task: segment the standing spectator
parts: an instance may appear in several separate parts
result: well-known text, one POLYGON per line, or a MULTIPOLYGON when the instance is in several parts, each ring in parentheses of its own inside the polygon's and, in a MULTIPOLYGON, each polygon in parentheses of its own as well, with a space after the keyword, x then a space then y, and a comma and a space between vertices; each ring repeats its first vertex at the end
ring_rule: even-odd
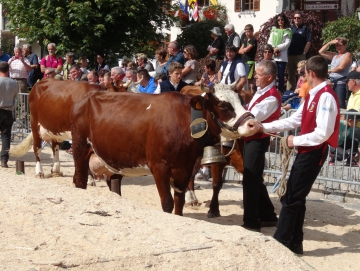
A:
POLYGON ((215 60, 218 59, 222 60, 224 57, 224 50, 225 46, 223 41, 220 36, 222 35, 222 34, 219 27, 214 27, 214 28, 210 30, 211 34, 211 36, 214 40, 211 45, 208 46, 208 50, 209 52, 206 57, 208 57, 215 60))
POLYGON ((234 26, 233 24, 226 24, 224 28, 225 32, 228 37, 228 39, 226 43, 225 42, 225 47, 227 47, 229 45, 233 45, 239 50, 241 46, 241 42, 240 37, 235 31, 234 26))
POLYGON ((129 69, 124 73, 126 74, 127 82, 130 81, 131 81, 130 85, 128 87, 127 91, 130 92, 135 93, 139 93, 139 88, 137 82, 137 70, 133 70, 129 69))
POLYGON ((32 52, 32 48, 30 44, 24 44, 22 47, 23 51, 23 55, 28 58, 30 65, 31 69, 29 73, 28 72, 27 82, 29 87, 32 88, 35 83, 40 79, 42 78, 41 71, 40 73, 40 68, 38 60, 38 56, 34 53, 32 52))
POLYGON ((218 77, 218 75, 215 70, 216 66, 216 62, 215 61, 211 59, 207 59, 205 63, 204 70, 205 70, 201 77, 200 81, 196 82, 195 85, 201 85, 202 81, 206 86, 210 86, 215 84, 219 82, 218 77))
POLYGON ((240 58, 236 57, 237 51, 236 47, 232 45, 231 45, 226 48, 226 54, 227 60, 223 62, 223 63, 218 73, 218 77, 221 82, 222 83, 226 84, 230 84, 234 82, 239 79, 239 80, 234 90, 235 92, 239 93, 247 82, 246 75, 245 67, 240 58))
POLYGON ((156 89, 157 88, 153 77, 150 76, 148 70, 144 69, 142 69, 137 72, 137 80, 140 84, 139 85, 139 90, 142 94, 143 93, 153 94, 156 89))
POLYGON ((190 85, 194 85, 196 81, 199 67, 199 63, 196 59, 198 54, 195 47, 192 45, 186 45, 183 51, 184 56, 187 61, 185 62, 185 66, 182 72, 182 77, 185 82, 190 85))
POLYGON ((288 74, 287 89, 293 91, 296 89, 296 67, 299 62, 306 59, 306 55, 311 45, 312 40, 311 35, 310 28, 303 22, 303 18, 302 14, 297 10, 294 14, 294 23, 291 27, 292 37, 290 45, 288 49, 288 57, 287 70, 288 74))
POLYGON ((80 68, 77 64, 74 64, 70 69, 70 79, 74 81, 86 81, 88 80, 86 74, 83 73, 80 68))
POLYGON ((160 48, 155 51, 156 64, 155 75, 155 76, 158 75, 162 74, 162 70, 164 66, 167 63, 166 59, 167 53, 165 49, 161 48, 160 48))
POLYGON ((9 54, 5 54, 0 47, 0 62, 4 62, 2 61, 8 62, 10 58, 11 58, 9 54))
POLYGON ((111 71, 110 76, 112 81, 115 86, 120 86, 118 85, 122 84, 123 80, 125 77, 125 73, 122 69, 121 67, 115 67, 111 69, 111 71))
POLYGON ((173 41, 168 44, 168 49, 167 47, 170 56, 167 62, 164 66, 161 72, 167 75, 168 75, 168 70, 171 63, 174 62, 181 63, 179 64, 184 65, 185 61, 183 54, 180 50, 179 44, 175 41, 173 41))
POLYGON ((102 69, 108 69, 106 70, 110 71, 110 69, 108 65, 106 63, 104 54, 100 53, 99 54, 98 52, 97 57, 96 59, 98 64, 95 68, 95 71, 99 72, 101 68, 102 69))
MULTIPOLYGON (((40 63, 41 71, 43 73, 45 72, 45 68, 54 68, 56 73, 61 73, 63 65, 63 61, 62 58, 57 56, 56 53, 56 45, 53 43, 49 43, 47 46, 47 48, 49 53, 47 56, 43 57, 40 63)), ((45 73, 44 76, 42 77, 45 77, 45 73)))
POLYGON ((99 77, 98 72, 94 71, 96 70, 91 70, 87 75, 88 82, 91 84, 99 84, 99 77))
POLYGON ((273 27, 271 30, 269 39, 267 43, 274 47, 274 59, 276 62, 278 70, 278 89, 282 94, 284 91, 284 77, 287 61, 288 61, 287 50, 291 42, 292 34, 291 30, 289 29, 290 23, 284 13, 280 13, 277 18, 273 27))
POLYGON ((154 93, 154 94, 158 94, 171 91, 175 91, 180 92, 183 87, 187 85, 181 78, 182 75, 183 65, 177 62, 172 62, 169 67, 169 76, 168 80, 165 80, 159 83, 154 93))
POLYGON ((1 167, 8 168, 9 153, 11 138, 11 131, 14 119, 13 118, 13 113, 15 105, 15 100, 18 94, 18 86, 15 80, 9 78, 9 63, 2 61, 4 62, 0 62, 0 116, 0 126, 2 147, 1 154, 1 167))
MULTIPOLYGON (((348 88, 351 93, 351 94, 348 100, 347 106, 347 110, 354 109, 358 111, 359 113, 360 109, 360 72, 358 71, 353 71, 348 74, 348 75, 346 79, 348 88)), ((355 132, 354 137, 358 139, 360 143, 360 120, 359 116, 356 116, 356 121, 355 132)))
POLYGON ((285 195, 281 197, 281 201, 282 207, 274 236, 274 238, 295 253, 299 254, 303 254, 303 227, 306 209, 306 198, 324 163, 327 156, 328 144, 333 147, 337 147, 340 121, 339 102, 334 91, 328 86, 326 81, 328 68, 326 60, 320 56, 315 56, 308 59, 305 66, 305 73, 309 84, 312 88, 305 101, 294 114, 287 118, 263 124, 264 131, 272 133, 285 131, 294 129, 301 126, 301 130, 300 135, 296 136, 291 135, 287 137, 286 143, 289 148, 299 147, 287 183, 287 187, 285 195))
MULTIPOLYGON (((264 184, 263 174, 265 163, 265 155, 270 144, 270 136, 261 132, 249 137, 244 137, 244 162, 243 185, 243 201, 244 215, 243 219, 244 223, 242 226, 247 229, 260 232, 262 227, 276 226, 277 220, 276 214, 274 211, 274 207, 270 199, 265 185, 264 184)), ((248 109, 255 117, 259 122, 266 123, 276 120, 280 117, 281 102, 281 98, 274 81, 277 73, 277 67, 272 61, 264 60, 257 65, 255 78, 258 89, 249 104, 248 109)))
POLYGON ((77 62, 77 65, 79 65, 81 70, 84 74, 88 74, 88 72, 89 72, 87 68, 88 64, 88 61, 86 57, 85 56, 81 56, 81 58, 80 56, 77 62))
POLYGON ((136 59, 138 66, 138 70, 145 69, 149 71, 149 72, 154 71, 154 68, 152 64, 148 59, 146 54, 141 53, 137 55, 137 59, 136 59))
POLYGON ((67 52, 65 56, 65 63, 63 65, 63 69, 62 67, 63 73, 63 79, 66 80, 70 79, 70 69, 74 64, 74 53, 72 52, 67 52))
POLYGON ((14 54, 15 54, 8 62, 9 66, 10 76, 13 79, 17 81, 19 88, 19 92, 22 93, 27 93, 27 82, 28 74, 31 70, 31 68, 30 63, 28 59, 22 55, 22 50, 19 46, 15 46, 14 49, 14 54))
POLYGON ((243 55, 242 56, 242 60, 245 66, 246 73, 248 81, 252 89, 254 86, 255 60, 255 58, 257 50, 257 41, 253 35, 254 31, 253 27, 251 24, 247 24, 244 29, 245 31, 245 36, 243 40, 242 41, 242 45, 240 49, 239 50, 239 54, 243 55))
POLYGON ((326 58, 326 59, 331 60, 331 69, 328 71, 330 80, 333 84, 333 88, 338 96, 341 108, 346 109, 346 96, 347 92, 345 83, 346 77, 349 73, 352 62, 352 57, 351 53, 346 51, 347 43, 347 39, 342 37, 338 37, 324 45, 319 51, 319 54, 326 58), (332 44, 334 44, 337 52, 332 52, 326 50, 332 44))

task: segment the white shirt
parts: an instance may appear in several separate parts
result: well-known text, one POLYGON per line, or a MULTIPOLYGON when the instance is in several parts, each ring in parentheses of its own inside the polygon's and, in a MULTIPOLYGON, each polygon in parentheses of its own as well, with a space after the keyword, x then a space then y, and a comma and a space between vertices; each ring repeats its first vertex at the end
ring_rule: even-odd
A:
MULTIPOLYGON (((10 63, 9 66, 10 77, 12 78, 23 79, 27 79, 28 75, 28 72, 25 67, 21 60, 17 59, 13 60, 10 64, 11 59, 9 59, 8 63, 10 63)), ((25 63, 30 66, 30 64, 29 60, 25 57, 23 55, 24 61, 25 63)))
MULTIPOLYGON (((335 98, 331 94, 327 93, 324 93, 320 96, 317 108, 316 117, 316 127, 314 131, 310 133, 302 135, 295 136, 293 140, 294 146, 315 146, 320 144, 326 141, 331 135, 334 131, 335 123, 338 110, 335 98)), ((287 118, 272 122, 263 124, 264 128, 267 132, 277 132, 289 130, 294 129, 302 125, 301 121, 303 108, 305 103, 302 103, 299 108, 294 114, 287 118)), ((314 97, 322 88, 326 86, 327 82, 323 82, 309 91, 309 98, 308 109, 314 97)))
MULTIPOLYGON (((235 82, 239 77, 243 77, 246 76, 246 73, 244 64, 240 62, 236 65, 236 69, 235 69, 234 74, 235 82)), ((228 62, 228 63, 226 67, 224 72, 223 70, 223 66, 221 66, 220 71, 223 74, 221 82, 225 84, 225 80, 228 73, 229 73, 230 67, 232 62, 228 62)), ((230 77, 228 77, 228 84, 230 84, 234 82, 230 82, 230 77)))
MULTIPOLYGON (((259 103, 255 104, 253 108, 250 111, 255 117, 258 121, 262 122, 275 112, 279 106, 279 103, 276 97, 272 96, 269 96, 263 100, 259 103)), ((275 82, 273 82, 261 90, 259 87, 249 104, 248 108, 250 108, 257 99, 263 95, 268 91, 274 86, 275 82)))

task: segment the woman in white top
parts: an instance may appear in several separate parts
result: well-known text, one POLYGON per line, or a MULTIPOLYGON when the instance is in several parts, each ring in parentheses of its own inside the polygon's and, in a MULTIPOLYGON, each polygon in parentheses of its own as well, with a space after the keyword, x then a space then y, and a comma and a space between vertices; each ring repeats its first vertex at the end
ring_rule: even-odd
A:
POLYGON ((198 54, 196 48, 192 45, 186 45, 183 51, 184 56, 187 60, 182 71, 182 80, 188 84, 193 85, 197 80, 197 76, 199 68, 199 64, 196 58, 198 54))
POLYGON ((290 28, 290 24, 288 18, 282 13, 277 16, 273 27, 271 30, 269 39, 268 44, 272 45, 274 49, 274 59, 276 62, 278 70, 278 90, 283 93, 284 91, 284 75, 286 67, 288 60, 287 54, 287 50, 290 45, 292 36, 292 32, 290 28))

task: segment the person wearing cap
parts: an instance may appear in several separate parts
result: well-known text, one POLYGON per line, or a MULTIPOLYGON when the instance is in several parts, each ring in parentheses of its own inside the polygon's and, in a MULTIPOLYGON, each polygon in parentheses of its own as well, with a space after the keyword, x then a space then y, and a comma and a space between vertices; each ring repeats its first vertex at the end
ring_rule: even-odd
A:
POLYGON ((239 50, 241 46, 241 42, 240 37, 235 31, 234 26, 233 24, 226 24, 224 28, 225 32, 228 37, 228 39, 226 43, 225 42, 225 47, 229 45, 233 45, 239 50))
POLYGON ((301 126, 301 132, 298 136, 290 135, 286 138, 286 144, 291 149, 297 146, 298 150, 287 183, 287 188, 284 195, 280 199, 282 205, 276 230, 274 234, 274 238, 295 253, 299 254, 303 254, 303 240, 304 236, 303 227, 305 218, 306 206, 306 198, 322 167, 327 158, 328 145, 335 148, 338 148, 338 140, 340 117, 340 106, 338 97, 332 88, 326 82, 328 68, 326 59, 320 56, 313 56, 305 63, 305 75, 309 84, 312 88, 309 93, 304 102, 294 114, 287 118, 282 119, 267 123, 262 123, 263 131, 269 133, 273 133, 296 129, 301 126))
MULTIPOLYGON (((354 109, 359 112, 360 112, 360 72, 356 71, 352 71, 347 75, 346 80, 347 86, 351 94, 348 100, 347 106, 347 110, 354 109)), ((355 131, 354 136, 356 138, 360 141, 360 116, 357 116, 355 131)))
POLYGON ((216 59, 223 59, 224 55, 224 43, 220 36, 222 35, 222 34, 219 27, 214 27, 214 28, 210 30, 211 34, 211 36, 214 40, 212 44, 208 46, 208 50, 209 52, 206 57, 208 57, 215 60, 216 59))

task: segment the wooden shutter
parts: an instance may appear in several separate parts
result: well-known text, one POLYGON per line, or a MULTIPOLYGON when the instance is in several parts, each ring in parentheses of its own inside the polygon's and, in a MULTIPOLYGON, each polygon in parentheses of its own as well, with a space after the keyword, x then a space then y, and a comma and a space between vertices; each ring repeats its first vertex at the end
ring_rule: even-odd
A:
POLYGON ((253 8, 254 6, 254 11, 260 11, 260 0, 254 0, 254 5, 253 8))
POLYGON ((235 0, 234 3, 234 11, 236 12, 240 12, 241 10, 241 1, 243 0, 235 0))

